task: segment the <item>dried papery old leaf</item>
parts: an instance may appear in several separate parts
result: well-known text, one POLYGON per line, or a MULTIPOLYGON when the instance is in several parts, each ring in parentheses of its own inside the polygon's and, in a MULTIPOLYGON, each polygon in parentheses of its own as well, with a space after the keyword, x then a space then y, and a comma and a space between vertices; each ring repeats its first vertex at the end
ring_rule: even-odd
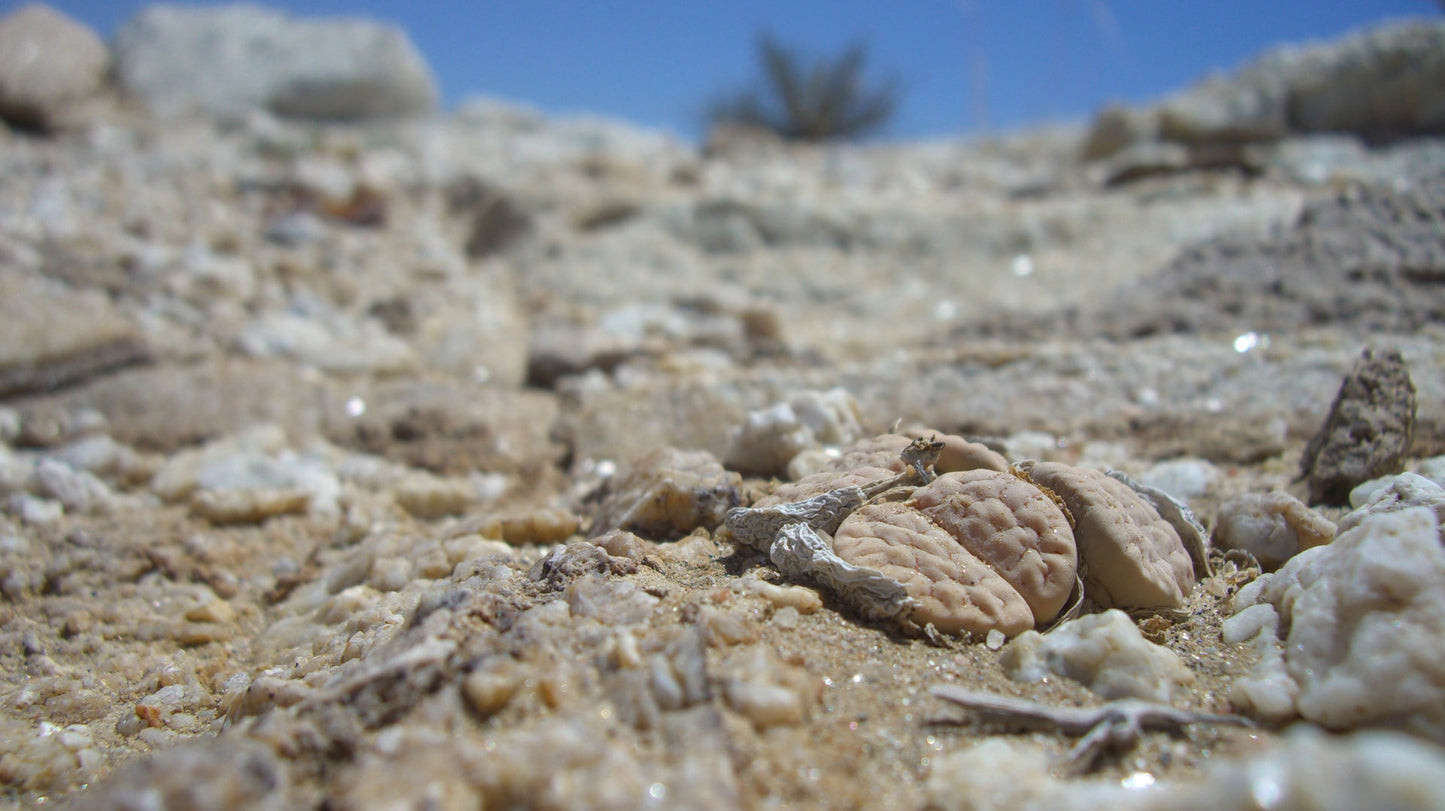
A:
POLYGON ((806 524, 794 523, 782 528, 770 550, 769 557, 784 575, 795 578, 814 578, 828 586, 848 605, 867 620, 904 619, 919 607, 919 602, 911 597, 904 585, 888 573, 847 562, 836 554, 826 539, 806 524))
POLYGON ((832 491, 852 487, 863 487, 893 477, 901 471, 879 466, 865 466, 854 470, 844 471, 825 470, 810 474, 794 482, 782 484, 772 493, 758 500, 753 507, 766 507, 798 502, 832 491))
POLYGON ((769 549, 783 528, 795 524, 802 524, 829 534, 835 531, 845 518, 865 502, 867 498, 862 488, 851 486, 829 491, 800 501, 749 508, 734 508, 728 512, 725 523, 735 541, 755 549, 769 549))
MULTIPOLYGON (((861 484, 851 483, 795 501, 778 504, 775 498, 753 508, 733 508, 727 514, 725 523, 735 540, 754 548, 767 547, 781 528, 794 523, 805 523, 815 529, 831 534, 846 517, 864 503, 896 488, 920 484, 932 478, 931 467, 941 449, 941 443, 919 439, 904 448, 900 458, 907 463, 903 470, 895 475, 885 475, 861 484)), ((857 472, 845 475, 849 480, 858 478, 857 472)))

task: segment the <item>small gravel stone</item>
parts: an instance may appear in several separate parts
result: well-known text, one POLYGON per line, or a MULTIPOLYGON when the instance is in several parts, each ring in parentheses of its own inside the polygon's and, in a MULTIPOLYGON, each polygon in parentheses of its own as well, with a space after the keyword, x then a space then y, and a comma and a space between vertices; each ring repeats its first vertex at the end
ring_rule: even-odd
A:
POLYGON ((803 391, 776 405, 749 413, 743 423, 735 432, 732 445, 724 459, 727 466, 746 475, 774 476, 786 473, 793 458, 803 451, 823 446, 840 447, 857 441, 863 434, 857 402, 845 389, 835 388, 825 392, 803 391))
POLYGON ((761 648, 752 648, 735 658, 731 676, 725 681, 723 694, 728 707, 742 715, 759 728, 793 725, 802 721, 804 714, 804 702, 790 674, 761 648))
POLYGON ((1244 494, 1225 502, 1219 509, 1212 537, 1215 545, 1222 549, 1237 549, 1248 552, 1268 570, 1274 570, 1302 550, 1329 543, 1337 532, 1334 524, 1287 493, 1277 491, 1265 494, 1244 494))
POLYGON ((748 592, 761 596, 777 609, 789 608, 800 614, 810 614, 822 608, 822 599, 815 590, 801 586, 779 586, 750 576, 742 580, 741 587, 748 592))
POLYGON ((680 537, 699 527, 715 528, 722 523, 727 511, 741 503, 740 480, 737 474, 728 472, 707 452, 662 449, 642 458, 608 484, 606 493, 589 533, 595 536, 616 529, 625 529, 646 537, 665 539, 680 537))
POLYGON ((393 492, 398 505, 415 517, 427 520, 432 520, 448 516, 462 514, 479 501, 476 488, 471 482, 464 479, 448 478, 444 479, 423 473, 412 473, 398 482, 393 492))
POLYGON ((1103 698, 1145 698, 1164 703, 1171 702, 1176 691, 1194 681, 1193 675, 1174 651, 1148 641, 1126 614, 1115 608, 1100 614, 1087 616, 1066 622, 1044 635, 1031 631, 1013 640, 1001 653, 1000 661, 1011 679, 1026 681, 1036 681, 1050 674, 1061 675, 1080 682, 1103 698))
POLYGON ((1347 504, 1351 489, 1375 477, 1399 471, 1412 438, 1416 414, 1416 391, 1403 355, 1397 350, 1365 349, 1341 384, 1324 424, 1308 443, 1301 457, 1300 471, 1310 487, 1309 503, 1347 504))
MULTIPOLYGON (((1297 685, 1293 709, 1306 719, 1337 730, 1369 725, 1396 725, 1436 741, 1445 741, 1445 661, 1432 654, 1440 649, 1436 641, 1445 630, 1445 552, 1437 515, 1427 507, 1414 506, 1369 516, 1342 532, 1332 543, 1297 555, 1276 573, 1263 576, 1240 591, 1234 602, 1238 613, 1258 604, 1272 605, 1278 613, 1278 651, 1283 661, 1272 667, 1297 685)), ((1257 683, 1270 677, 1253 672, 1244 678, 1257 683)))
POLYGON ((20 7, 0 19, 0 117, 19 127, 44 130, 61 125, 75 105, 98 93, 104 85, 110 60, 107 46, 95 32, 66 15, 46 5, 32 3, 20 7))

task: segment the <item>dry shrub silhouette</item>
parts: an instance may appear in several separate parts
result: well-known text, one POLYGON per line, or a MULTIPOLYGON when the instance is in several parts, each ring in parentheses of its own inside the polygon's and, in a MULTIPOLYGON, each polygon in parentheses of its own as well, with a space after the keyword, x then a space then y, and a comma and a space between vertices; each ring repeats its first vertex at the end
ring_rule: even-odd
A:
POLYGON ((893 77, 871 82, 864 76, 867 59, 867 45, 857 41, 832 58, 805 59, 798 51, 765 32, 758 37, 758 57, 762 71, 758 85, 716 98, 707 111, 711 125, 730 124, 766 129, 786 139, 816 141, 857 138, 877 131, 893 117, 901 97, 897 82, 893 77))

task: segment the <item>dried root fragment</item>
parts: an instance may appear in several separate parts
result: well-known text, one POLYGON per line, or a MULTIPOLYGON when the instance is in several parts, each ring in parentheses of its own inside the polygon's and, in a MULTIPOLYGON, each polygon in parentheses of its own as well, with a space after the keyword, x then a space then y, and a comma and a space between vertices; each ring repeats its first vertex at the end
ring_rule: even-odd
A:
POLYGON ((1125 484, 1098 471, 1052 462, 1022 464, 1019 469, 1036 483, 1062 496, 1076 521, 1075 534, 1087 595, 1105 608, 1179 607, 1194 584, 1194 565, 1175 529, 1145 500, 1125 484))
POLYGON ((1113 701, 1094 708, 1054 707, 1023 699, 1012 698, 986 692, 969 690, 955 685, 942 684, 931 687, 930 692, 937 697, 961 705, 987 721, 1029 729, 1052 729, 1069 736, 1083 736, 1065 758, 1065 771, 1074 774, 1089 772, 1104 752, 1128 750, 1136 744, 1144 731, 1165 731, 1178 734, 1187 725, 1204 723, 1243 726, 1252 725, 1249 720, 1239 716, 1204 713, 1180 709, 1167 705, 1131 699, 1113 701))

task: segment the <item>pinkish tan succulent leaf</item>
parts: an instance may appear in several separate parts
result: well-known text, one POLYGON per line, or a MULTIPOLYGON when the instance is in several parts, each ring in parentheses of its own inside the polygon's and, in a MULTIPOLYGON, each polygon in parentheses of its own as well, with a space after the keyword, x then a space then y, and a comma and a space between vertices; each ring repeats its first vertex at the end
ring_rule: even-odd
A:
POLYGON ((1075 533, 1087 596, 1104 607, 1135 608, 1178 607, 1194 585, 1193 563, 1176 531, 1152 506, 1128 486, 1098 471, 1052 462, 1041 462, 1021 467, 1032 481, 1055 492, 1065 501, 1076 522, 1075 533))
POLYGON ((1146 501, 1175 529, 1191 558, 1196 578, 1202 579, 1213 575, 1209 557, 1209 537, 1207 531, 1199 521, 1186 501, 1160 489, 1135 480, 1121 471, 1111 470, 1106 474, 1125 484, 1137 493, 1146 501))
POLYGON ((837 472, 851 471, 862 468, 883 468, 895 473, 902 472, 904 465, 901 456, 903 450, 913 441, 912 437, 896 434, 883 434, 863 439, 844 449, 839 457, 833 460, 826 469, 837 472))
POLYGON ((930 484, 915 491, 907 505, 920 511, 971 553, 987 563, 1027 601, 1037 623, 1050 622, 1064 606, 1074 586, 1077 558, 1074 535, 1061 508, 1036 486, 1009 473, 984 469, 943 474, 930 484))
POLYGON ((931 623, 941 633, 983 633, 996 628, 1011 637, 1033 627, 1036 621, 1027 601, 1007 581, 919 511, 899 502, 867 504, 845 519, 832 541, 835 555, 853 565, 875 571, 902 584, 907 593, 917 604, 910 618, 920 625, 931 623))
POLYGON ((833 471, 850 471, 864 467, 885 468, 895 473, 903 471, 902 451, 917 438, 935 438, 945 444, 934 468, 940 473, 986 468, 1002 472, 1008 470, 1007 460, 1000 454, 979 443, 971 442, 959 436, 924 430, 912 430, 907 434, 884 434, 862 440, 845 449, 840 456, 829 464, 827 469, 833 471))
MULTIPOLYGON (((969 441, 956 435, 939 434, 937 438, 944 443, 944 447, 935 466, 935 470, 939 473, 959 472, 980 469, 1007 472, 1009 468, 1008 461, 1003 455, 980 443, 969 441)), ((919 434, 925 436, 929 434, 919 434)))

